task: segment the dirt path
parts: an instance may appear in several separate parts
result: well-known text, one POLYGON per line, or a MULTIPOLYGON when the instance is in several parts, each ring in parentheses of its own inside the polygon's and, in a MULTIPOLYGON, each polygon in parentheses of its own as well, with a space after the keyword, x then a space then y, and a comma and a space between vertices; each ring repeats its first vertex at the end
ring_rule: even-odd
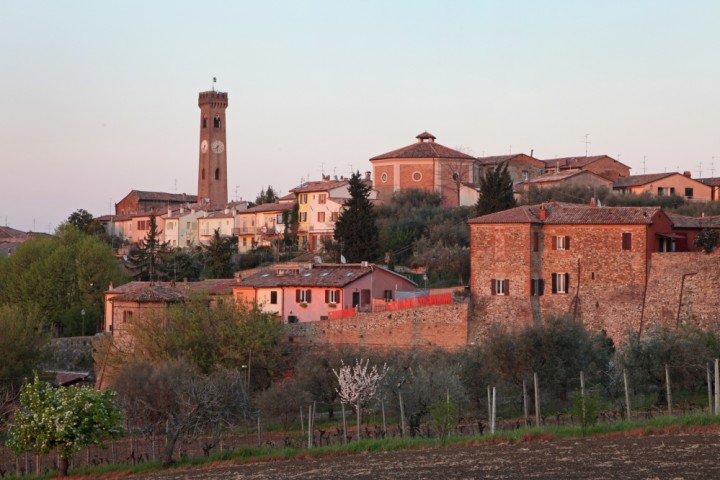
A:
POLYGON ((167 471, 130 477, 134 479, 228 480, 303 479, 335 480, 346 479, 388 480, 393 479, 551 479, 556 480, 573 479, 720 479, 720 435, 717 431, 640 437, 606 437, 511 444, 452 447, 384 453, 365 454, 319 459, 305 459, 245 465, 220 466, 212 468, 167 471))

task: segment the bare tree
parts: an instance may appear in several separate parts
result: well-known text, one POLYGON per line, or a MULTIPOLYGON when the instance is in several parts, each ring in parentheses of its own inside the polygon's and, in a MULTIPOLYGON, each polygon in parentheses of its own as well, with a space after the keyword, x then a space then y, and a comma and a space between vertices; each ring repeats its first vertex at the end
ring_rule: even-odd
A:
POLYGON ((470 160, 451 159, 443 162, 443 175, 445 178, 443 183, 450 185, 450 188, 457 202, 457 206, 460 206, 462 184, 465 183, 472 182, 473 178, 473 168, 474 162, 470 160))
POLYGON ((341 360, 341 368, 337 371, 333 370, 338 380, 340 387, 337 391, 342 402, 356 406, 358 440, 361 436, 361 420, 362 416, 361 411, 376 394, 380 382, 388 372, 387 364, 383 364, 382 368, 379 372, 376 364, 369 371, 369 358, 364 362, 356 359, 355 366, 346 365, 341 360))

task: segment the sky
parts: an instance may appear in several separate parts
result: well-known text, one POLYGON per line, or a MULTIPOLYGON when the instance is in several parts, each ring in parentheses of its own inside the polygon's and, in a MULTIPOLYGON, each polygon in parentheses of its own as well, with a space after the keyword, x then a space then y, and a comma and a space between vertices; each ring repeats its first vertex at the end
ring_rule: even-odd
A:
POLYGON ((114 212, 114 205, 133 189, 196 194, 200 115, 197 94, 213 87, 228 93, 227 128, 228 189, 231 199, 253 200, 267 184, 283 194, 304 180, 371 170, 370 157, 414 143, 416 134, 426 130, 437 136, 437 142, 478 156, 531 152, 538 158, 607 154, 632 167, 632 174, 690 170, 694 177, 720 174, 720 1, 513 1, 386 1, 122 1, 0 1, 0 224, 23 230, 51 232, 73 212, 82 208, 97 216, 114 212))

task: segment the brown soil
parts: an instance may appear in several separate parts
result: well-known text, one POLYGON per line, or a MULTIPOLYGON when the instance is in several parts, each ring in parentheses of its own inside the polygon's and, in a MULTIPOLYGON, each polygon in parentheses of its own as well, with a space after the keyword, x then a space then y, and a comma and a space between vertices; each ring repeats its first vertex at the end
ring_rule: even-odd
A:
POLYGON ((613 435, 590 438, 524 442, 512 444, 482 444, 394 452, 365 454, 320 458, 309 458, 240 465, 221 465, 202 468, 172 470, 128 477, 135 479, 227 480, 252 479, 318 479, 322 480, 355 479, 383 480, 388 479, 478 479, 482 478, 503 479, 607 479, 611 478, 634 479, 720 479, 720 464, 717 460, 720 449, 720 436, 717 428, 700 430, 675 432, 671 434, 628 436, 613 435))

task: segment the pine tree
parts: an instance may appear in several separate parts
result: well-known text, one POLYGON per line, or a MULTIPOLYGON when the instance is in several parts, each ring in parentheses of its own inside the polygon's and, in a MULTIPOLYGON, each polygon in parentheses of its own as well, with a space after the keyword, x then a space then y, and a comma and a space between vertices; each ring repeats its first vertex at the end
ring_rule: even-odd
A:
POLYGON ((266 190, 262 188, 254 203, 257 205, 273 203, 277 202, 278 196, 270 184, 266 190))
POLYGON ((168 242, 161 242, 161 235, 162 231, 158 229, 155 213, 150 215, 148 232, 135 251, 131 253, 130 258, 131 262, 140 270, 139 275, 139 280, 152 281, 160 279, 167 275, 163 268, 165 259, 169 253, 168 242))
POLYGON ((231 278, 233 273, 232 264, 232 257, 234 252, 237 251, 237 237, 221 237, 219 233, 219 228, 214 231, 213 237, 209 244, 203 248, 207 254, 207 262, 206 264, 208 272, 210 278, 231 278))
POLYGON ((480 180, 480 195, 475 206, 476 214, 480 216, 516 207, 517 205, 513 192, 513 182, 508 170, 507 162, 503 162, 494 169, 487 170, 484 176, 480 180))
POLYGON ((363 181, 358 171, 349 178, 349 190, 350 198, 345 202, 344 209, 341 213, 335 227, 334 239, 341 243, 342 255, 350 262, 369 261, 375 258, 378 248, 378 229, 376 223, 376 214, 372 204, 369 200, 371 186, 363 181))

